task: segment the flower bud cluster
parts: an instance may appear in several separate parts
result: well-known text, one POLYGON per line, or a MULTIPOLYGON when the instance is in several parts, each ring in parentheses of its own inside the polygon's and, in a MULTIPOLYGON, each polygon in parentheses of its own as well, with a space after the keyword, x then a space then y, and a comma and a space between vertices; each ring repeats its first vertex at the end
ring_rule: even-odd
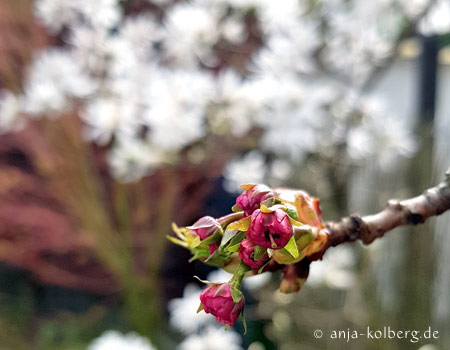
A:
POLYGON ((306 268, 298 268, 299 264, 309 269, 309 263, 304 258, 320 251, 326 241, 326 235, 322 234, 321 212, 318 199, 310 197, 305 191, 286 189, 273 189, 261 184, 241 185, 244 192, 237 198, 231 214, 217 219, 207 216, 201 218, 191 226, 183 228, 173 227, 177 237, 167 237, 173 242, 190 250, 193 256, 191 261, 198 259, 207 264, 222 268, 234 274, 229 283, 217 284, 206 282, 208 286, 200 296, 201 305, 200 310, 213 314, 219 322, 227 326, 232 326, 236 321, 244 306, 244 297, 241 291, 241 282, 246 275, 261 273, 269 263, 286 265, 280 291, 289 293, 298 291, 307 277, 306 268))

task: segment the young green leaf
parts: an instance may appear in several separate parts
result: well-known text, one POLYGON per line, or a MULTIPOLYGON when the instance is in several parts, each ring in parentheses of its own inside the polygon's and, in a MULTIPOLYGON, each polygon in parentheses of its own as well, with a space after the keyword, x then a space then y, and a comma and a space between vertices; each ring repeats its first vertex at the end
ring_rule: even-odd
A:
POLYGON ((252 217, 247 217, 245 218, 240 220, 232 223, 227 226, 227 229, 233 230, 246 231, 247 231, 250 226, 251 218, 252 217))
POLYGON ((291 237, 291 238, 284 248, 285 250, 289 252, 294 259, 297 259, 299 256, 299 251, 294 236, 291 237))

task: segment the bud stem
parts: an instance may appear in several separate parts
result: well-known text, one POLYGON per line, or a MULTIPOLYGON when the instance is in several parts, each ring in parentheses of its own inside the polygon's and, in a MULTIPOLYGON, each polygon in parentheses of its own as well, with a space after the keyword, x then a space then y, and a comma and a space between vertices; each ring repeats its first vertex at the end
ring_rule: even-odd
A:
POLYGON ((247 266, 244 262, 241 261, 229 283, 234 287, 238 289, 239 291, 241 288, 242 282, 244 277, 246 273, 247 272, 251 270, 251 268, 247 266))

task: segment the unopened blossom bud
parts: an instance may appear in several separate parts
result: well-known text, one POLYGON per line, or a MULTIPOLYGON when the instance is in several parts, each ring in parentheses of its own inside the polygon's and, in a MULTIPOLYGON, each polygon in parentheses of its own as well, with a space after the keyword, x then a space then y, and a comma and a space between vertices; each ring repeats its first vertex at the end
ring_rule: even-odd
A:
POLYGON ((215 316, 218 322, 222 324, 232 326, 236 321, 244 306, 245 301, 243 295, 239 303, 235 303, 231 294, 231 285, 227 283, 228 284, 214 284, 210 285, 201 293, 200 298, 204 311, 215 316))
POLYGON ((293 228, 288 216, 283 210, 279 209, 269 213, 264 213, 259 209, 254 211, 251 217, 251 223, 246 236, 257 245, 263 248, 281 249, 286 245, 292 236, 293 232, 293 228))
POLYGON ((239 256, 245 264, 249 267, 253 269, 258 269, 268 260, 268 256, 267 252, 261 257, 257 260, 255 260, 255 246, 253 242, 252 243, 249 239, 245 239, 241 242, 239 252, 239 256))
POLYGON ((221 226, 219 222, 215 219, 209 216, 204 216, 195 222, 192 226, 188 226, 187 229, 189 229, 199 236, 202 240, 203 240, 209 237, 214 234, 214 232, 220 228, 221 228, 221 226))
POLYGON ((286 267, 283 271, 283 276, 282 280, 280 284, 280 292, 288 294, 291 293, 295 293, 299 291, 306 281, 309 274, 309 269, 311 261, 307 259, 305 259, 300 262, 286 266, 286 267))
POLYGON ((260 208, 260 204, 267 199, 275 197, 270 188, 264 185, 256 185, 250 189, 244 191, 241 195, 236 198, 236 202, 237 206, 243 210, 245 216, 249 216, 256 210, 260 208))

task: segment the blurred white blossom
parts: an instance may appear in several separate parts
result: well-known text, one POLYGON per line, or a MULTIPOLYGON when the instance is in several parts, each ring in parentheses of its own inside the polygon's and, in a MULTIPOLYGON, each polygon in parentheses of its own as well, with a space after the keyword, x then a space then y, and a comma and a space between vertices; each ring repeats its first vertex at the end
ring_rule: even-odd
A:
POLYGON ((325 285, 331 288, 340 289, 347 289, 352 286, 356 278, 354 269, 355 265, 355 257, 353 252, 350 247, 344 246, 340 246, 328 250, 321 261, 314 261, 311 265, 309 275, 307 279, 306 285, 314 288, 323 285, 325 285))
MULTIPOLYGON (((243 285, 246 289, 253 290, 258 290, 269 282, 271 277, 271 273, 263 273, 261 274, 245 277, 243 281, 243 285)), ((221 269, 217 269, 209 273, 207 277, 207 280, 213 283, 226 283, 231 279, 233 275, 221 269)))
MULTIPOLYGON (((318 2, 313 8, 309 1, 287 0, 279 3, 269 0, 192 0, 188 1, 148 0, 151 4, 165 8, 160 18, 146 10, 130 15, 125 14, 120 0, 34 0, 34 12, 37 20, 61 40, 61 47, 48 49, 37 54, 26 71, 22 94, 14 97, 4 93, 2 104, 4 112, 0 127, 3 132, 14 130, 20 126, 22 117, 58 116, 74 106, 83 120, 86 140, 109 146, 108 160, 114 175, 124 181, 133 181, 150 173, 160 165, 175 162, 180 151, 193 144, 200 144, 206 135, 243 138, 251 131, 260 132, 257 150, 233 161, 225 167, 225 187, 233 192, 241 182, 281 181, 290 175, 290 164, 300 162, 309 154, 332 150, 336 144, 345 143, 351 160, 376 159, 382 167, 388 167, 399 156, 410 156, 415 150, 411 127, 397 121, 395 117, 366 108, 361 90, 368 78, 391 54, 403 26, 403 19, 414 21, 430 4, 429 0, 378 0, 369 3, 363 0, 334 0, 318 2), (217 49, 236 44, 236 53, 244 53, 238 45, 254 34, 247 21, 251 12, 262 34, 260 48, 253 48, 248 59, 238 72, 228 66, 228 57, 222 58, 217 49), (274 156, 278 161, 266 164, 266 155, 274 156), (362 113, 361 118, 353 118, 356 113, 362 113)), ((448 4, 438 0, 420 24, 420 28, 440 32, 447 29, 448 4)))
POLYGON ((231 330, 226 331, 223 327, 219 328, 211 326, 207 328, 200 334, 193 334, 186 338, 177 348, 179 350, 243 350, 241 343, 241 337, 235 331, 231 330))
POLYGON ((119 332, 110 330, 105 332, 98 338, 94 339, 88 347, 88 350, 156 350, 156 349, 147 338, 141 336, 136 333, 129 333, 125 335, 119 332))
POLYGON ((81 98, 86 97, 95 92, 96 84, 81 69, 70 52, 60 49, 50 49, 39 53, 28 69, 24 83, 24 95, 23 99, 24 107, 24 111, 30 115, 38 115, 52 113, 59 113, 65 110, 69 106, 71 98, 81 98))
POLYGON ((446 0, 438 0, 433 3, 431 8, 428 12, 424 18, 422 18, 419 24, 419 28, 420 32, 426 35, 441 34, 445 34, 450 32, 450 2, 446 0))
POLYGON ((240 158, 236 158, 227 165, 224 172, 225 179, 224 184, 225 189, 231 192, 241 191, 239 185, 247 183, 261 183, 263 182, 266 169, 264 158, 258 151, 253 151, 240 158))
POLYGON ((215 320, 215 317, 204 312, 197 313, 200 303, 199 297, 202 290, 195 284, 189 284, 184 288, 183 297, 181 298, 172 299, 169 303, 170 320, 169 321, 172 327, 186 335, 191 334, 200 330, 207 324, 214 324, 215 320))
POLYGON ((4 91, 0 90, 0 133, 5 132, 17 131, 24 125, 24 121, 21 116, 21 109, 20 102, 16 96, 12 93, 6 90, 4 91))

